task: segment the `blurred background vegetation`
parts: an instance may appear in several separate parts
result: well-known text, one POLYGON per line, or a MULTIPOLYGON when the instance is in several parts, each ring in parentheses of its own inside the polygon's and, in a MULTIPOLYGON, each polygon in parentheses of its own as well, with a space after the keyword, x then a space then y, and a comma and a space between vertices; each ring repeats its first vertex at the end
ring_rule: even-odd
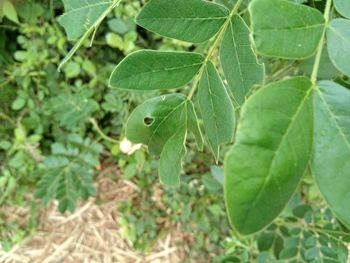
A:
MULTIPOLYGON (((66 41, 65 33, 56 20, 63 11, 62 1, 39 1, 29 0, 12 2, 0 1, 0 210, 0 239, 2 250, 9 252, 14 245, 20 245, 24 238, 36 234, 41 209, 53 199, 60 199, 59 210, 74 212, 76 201, 94 195, 97 204, 104 202, 95 186, 96 176, 110 177, 113 181, 128 180, 141 190, 115 205, 115 209, 122 215, 114 220, 124 237, 136 251, 150 252, 157 240, 176 228, 180 228, 184 236, 189 235, 177 246, 186 248, 181 262, 347 262, 347 249, 345 243, 349 236, 321 200, 310 174, 306 176, 298 192, 275 224, 256 236, 244 238, 238 237, 231 231, 225 215, 225 206, 222 194, 223 171, 219 166, 215 166, 210 154, 188 150, 185 161, 181 187, 177 189, 166 189, 158 183, 157 172, 158 162, 147 154, 147 149, 142 148, 129 156, 120 150, 120 143, 124 137, 124 126, 131 111, 154 93, 121 91, 108 89, 108 79, 113 68, 128 54, 139 49, 186 50, 202 52, 208 43, 198 46, 160 37, 136 26, 133 19, 145 1, 127 0, 114 10, 100 26, 92 46, 87 42, 63 68, 61 73, 57 71, 57 66, 73 44, 66 41), (25 221, 9 218, 6 212, 9 206, 30 208, 30 215, 25 221), (69 187, 61 186, 68 183, 69 187)), ((289 62, 273 61, 268 64, 269 78, 274 79, 298 70, 298 66, 289 62)), ((229 6, 235 1, 218 1, 229 6)), ((306 61, 301 69, 308 70, 306 61)), ((193 145, 187 149, 196 149, 193 139, 193 145)), ((328 70, 326 74, 334 74, 328 70)))

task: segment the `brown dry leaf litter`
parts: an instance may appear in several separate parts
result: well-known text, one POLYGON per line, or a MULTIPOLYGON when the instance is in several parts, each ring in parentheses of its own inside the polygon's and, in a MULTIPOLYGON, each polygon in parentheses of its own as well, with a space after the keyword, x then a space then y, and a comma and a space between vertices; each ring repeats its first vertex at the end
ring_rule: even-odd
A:
MULTIPOLYGON (((115 205, 119 202, 127 199, 138 191, 137 186, 126 180, 120 180, 116 182, 107 177, 100 177, 97 182, 99 195, 104 201, 103 204, 97 205, 92 197, 88 202, 83 202, 79 204, 74 214, 68 214, 62 215, 57 210, 57 203, 53 203, 48 207, 40 212, 39 224, 37 233, 33 236, 26 239, 21 246, 14 246, 10 252, 6 253, 0 249, 0 263, 96 263, 135 263, 139 262, 166 263, 173 263, 182 262, 185 256, 186 245, 174 245, 181 243, 183 236, 180 230, 175 229, 156 244, 152 253, 144 254, 135 251, 129 243, 121 237, 120 230, 116 222, 119 214, 115 205)), ((19 217, 26 218, 30 210, 24 208, 6 207, 1 209, 10 215, 10 217, 19 217)))

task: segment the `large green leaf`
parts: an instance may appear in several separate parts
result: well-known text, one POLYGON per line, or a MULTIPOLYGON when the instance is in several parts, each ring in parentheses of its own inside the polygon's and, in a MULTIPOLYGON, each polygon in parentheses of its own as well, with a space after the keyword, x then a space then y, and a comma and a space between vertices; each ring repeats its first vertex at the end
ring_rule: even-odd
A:
POLYGON ((195 43, 207 40, 217 33, 227 18, 229 11, 221 5, 201 0, 174 0, 170 1, 158 0, 151 0, 142 10, 136 19, 136 21, 140 26, 164 36, 195 43))
POLYGON ((253 35, 255 40, 256 47, 259 53, 266 56, 290 59, 303 59, 312 55, 316 50, 318 46, 324 30, 325 22, 323 16, 317 9, 284 0, 253 0, 249 7, 250 15, 251 13, 253 35))
POLYGON ((331 21, 328 28, 327 33, 327 40, 329 55, 331 60, 338 70, 344 74, 350 77, 350 48, 349 50, 350 42, 350 20, 339 18, 331 21))
POLYGON ((350 18, 350 1, 348 0, 334 0, 334 4, 337 10, 341 15, 345 17, 350 18))
POLYGON ((181 166, 182 158, 185 152, 186 127, 187 128, 184 122, 181 127, 177 129, 179 130, 172 136, 169 139, 165 144, 160 156, 159 173, 160 182, 168 186, 176 187, 180 186, 180 178, 181 166))
POLYGON ((183 125, 187 125, 186 110, 187 110, 186 103, 186 96, 179 94, 172 94, 170 95, 158 97, 148 100, 136 108, 131 114, 127 123, 126 132, 127 138, 134 143, 142 143, 148 145, 148 148, 151 153, 158 155, 160 154, 165 144, 183 125))
POLYGON ((237 129, 236 142, 227 156, 225 162, 225 197, 230 220, 234 228, 242 234, 250 234, 260 230, 272 222, 281 212, 294 192, 308 164, 312 149, 313 121, 312 85, 309 79, 302 77, 297 77, 291 79, 270 84, 260 90, 247 100, 242 109, 241 118, 237 129))
POLYGON ((222 144, 231 142, 233 138, 235 126, 235 114, 233 105, 222 81, 217 71, 212 63, 208 62, 202 75, 199 85, 199 92, 198 96, 200 109, 202 116, 204 128, 211 149, 217 162, 219 158, 220 145, 222 144))
POLYGON ((250 33, 249 29, 242 18, 236 14, 232 18, 225 33, 221 47, 220 58, 225 75, 235 99, 240 105, 244 103, 246 96, 252 87, 254 85, 262 83, 264 78, 264 66, 257 61, 257 58, 252 48, 250 41, 250 33))
POLYGON ((76 40, 84 34, 100 17, 114 2, 111 0, 83 0, 62 0, 65 8, 65 12, 58 20, 59 22, 65 29, 69 40, 76 40))
POLYGON ((318 84, 319 88, 315 97, 315 126, 314 139, 313 172, 322 194, 338 218, 345 224, 350 227, 350 129, 350 91, 336 83, 329 81, 323 81, 318 84))
POLYGON ((116 67, 111 76, 109 84, 112 88, 136 90, 146 90, 169 89, 181 87, 191 81, 192 79, 199 70, 203 62, 203 56, 197 53, 179 52, 154 51, 148 50, 142 50, 133 53, 128 56, 116 67))

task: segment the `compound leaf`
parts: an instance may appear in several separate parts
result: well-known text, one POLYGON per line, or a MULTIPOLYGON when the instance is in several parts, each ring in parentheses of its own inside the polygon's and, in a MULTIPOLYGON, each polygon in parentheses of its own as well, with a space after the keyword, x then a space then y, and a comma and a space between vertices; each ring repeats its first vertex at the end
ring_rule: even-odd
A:
POLYGON ((204 69, 199 85, 199 90, 198 97, 201 114, 202 116, 204 129, 211 149, 217 162, 219 158, 220 145, 231 142, 233 140, 235 125, 235 113, 233 105, 222 81, 214 65, 210 62, 208 62, 204 69))
POLYGON ((312 55, 316 50, 318 46, 325 27, 325 22, 322 14, 317 9, 284 0, 253 0, 250 5, 249 9, 251 16, 252 29, 256 47, 259 53, 266 56, 290 59, 304 59, 312 55))
POLYGON ((334 0, 334 3, 335 7, 339 13, 343 16, 347 18, 350 18, 350 1, 346 0, 334 0))
POLYGON ((327 30, 327 38, 328 50, 330 58, 336 68, 344 74, 350 77, 350 52, 349 48, 350 44, 350 20, 339 18, 331 21, 327 30))
POLYGON ((75 203, 79 198, 86 199, 91 195, 95 195, 96 191, 93 182, 93 173, 94 169, 99 163, 99 155, 102 150, 102 146, 96 143, 92 143, 89 139, 83 139, 78 135, 74 134, 68 136, 66 145, 59 143, 54 143, 52 146, 52 154, 45 159, 46 170, 44 175, 39 182, 35 196, 42 199, 44 204, 46 205, 50 199, 56 198, 59 202, 59 209, 63 214, 66 210, 73 212, 75 208, 75 203))
POLYGON ((188 83, 196 74, 199 70, 203 62, 203 56, 197 53, 181 52, 152 51, 148 50, 142 50, 133 53, 128 56, 116 67, 111 76, 109 84, 112 88, 135 90, 150 90, 171 89, 180 87, 188 83))
POLYGON ((203 42, 209 39, 216 34, 224 23, 229 13, 227 9, 220 5, 206 1, 198 0, 174 0, 170 1, 158 0, 150 0, 141 11, 136 20, 139 25, 151 31, 159 34, 168 37, 195 43, 203 42))
POLYGON ((60 126, 65 127, 70 130, 78 129, 84 126, 84 124, 92 114, 99 109, 98 103, 94 100, 90 98, 92 96, 92 92, 89 90, 83 90, 76 93, 64 92, 57 96, 50 99, 46 105, 49 113, 52 114, 54 119, 60 126))
POLYGON ((139 106, 133 111, 128 120, 126 130, 127 139, 135 143, 142 143, 147 145, 150 152, 156 155, 160 154, 165 144, 183 125, 187 125, 186 110, 187 110, 186 103, 186 97, 181 94, 172 94, 164 96, 158 97, 148 100, 139 106))
POLYGON ((312 150, 313 122, 312 84, 309 79, 302 77, 298 77, 270 84, 260 90, 245 103, 242 109, 240 122, 237 129, 236 142, 227 156, 224 164, 225 172, 225 197, 230 220, 234 228, 242 234, 251 234, 262 229, 273 221, 283 209, 294 192, 308 164, 312 150))
POLYGON ((329 81, 323 81, 318 84, 318 89, 315 96, 315 123, 313 163, 312 161, 313 172, 321 192, 329 205, 337 217, 346 225, 350 228, 350 211, 349 207, 350 201, 350 193, 349 195, 350 184, 350 109, 349 105, 350 101, 350 91, 336 83, 329 81))
POLYGON ((250 33, 249 29, 242 18, 236 14, 232 18, 225 33, 221 47, 220 56, 221 64, 230 88, 237 103, 241 105, 244 103, 246 96, 252 87, 254 85, 262 83, 264 78, 264 66, 257 61, 257 58, 252 48, 250 41, 250 33))

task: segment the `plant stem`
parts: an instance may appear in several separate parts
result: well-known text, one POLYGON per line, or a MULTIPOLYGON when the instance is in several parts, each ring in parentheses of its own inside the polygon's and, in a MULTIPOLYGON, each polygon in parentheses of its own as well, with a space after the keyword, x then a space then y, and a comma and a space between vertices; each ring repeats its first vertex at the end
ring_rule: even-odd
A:
POLYGON ((325 25, 323 33, 321 39, 319 43, 318 49, 316 55, 312 73, 311 76, 311 81, 314 87, 315 85, 316 87, 318 73, 320 65, 323 48, 327 29, 329 21, 331 6, 332 8, 332 0, 327 0, 325 9, 324 13, 325 25))
POLYGON ((114 139, 110 137, 105 134, 104 133, 100 128, 98 125, 97 121, 91 117, 90 122, 93 126, 93 127, 98 133, 101 137, 107 141, 117 144, 121 143, 119 141, 114 139))
POLYGON ((214 42, 210 49, 209 49, 204 61, 199 71, 199 72, 194 80, 192 88, 187 98, 189 100, 191 100, 195 93, 198 87, 199 82, 205 68, 208 62, 209 61, 220 42, 230 22, 232 17, 236 14, 243 0, 238 0, 224 23, 217 34, 214 40, 214 42))

